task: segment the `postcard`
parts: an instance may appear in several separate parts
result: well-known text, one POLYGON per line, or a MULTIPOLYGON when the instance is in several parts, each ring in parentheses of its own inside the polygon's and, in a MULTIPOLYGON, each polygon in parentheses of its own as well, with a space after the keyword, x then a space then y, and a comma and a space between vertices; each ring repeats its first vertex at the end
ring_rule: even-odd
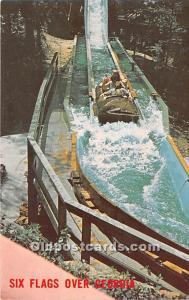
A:
POLYGON ((1 122, 1 255, 1 299, 71 299, 186 299, 189 294, 189 113, 188 94, 189 64, 189 6, 187 1, 149 0, 5 0, 1 2, 2 55, 1 62, 2 117, 1 122))

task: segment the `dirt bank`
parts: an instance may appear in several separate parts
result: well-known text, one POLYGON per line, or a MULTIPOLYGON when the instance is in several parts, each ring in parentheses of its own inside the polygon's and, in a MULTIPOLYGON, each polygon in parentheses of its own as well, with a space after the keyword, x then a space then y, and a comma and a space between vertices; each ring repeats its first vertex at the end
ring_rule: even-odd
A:
POLYGON ((51 60, 55 52, 58 52, 59 54, 59 66, 61 67, 70 59, 72 52, 73 44, 73 40, 66 40, 52 36, 52 35, 45 33, 44 32, 43 48, 44 52, 45 60, 46 63, 50 63, 51 60))

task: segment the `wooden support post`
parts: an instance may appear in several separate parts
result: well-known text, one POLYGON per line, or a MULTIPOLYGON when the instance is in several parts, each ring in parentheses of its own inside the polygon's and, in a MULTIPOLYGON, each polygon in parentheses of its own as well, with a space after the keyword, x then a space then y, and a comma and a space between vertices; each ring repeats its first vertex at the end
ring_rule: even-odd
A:
POLYGON ((73 171, 77 171, 78 169, 77 157, 76 153, 76 149, 77 137, 75 132, 73 132, 71 136, 72 141, 71 156, 71 167, 73 171))
POLYGON ((33 223, 37 223, 38 211, 37 192, 35 188, 34 183, 35 176, 33 170, 33 166, 34 158, 35 156, 34 151, 28 139, 27 143, 28 159, 28 220, 30 224, 33 223))
MULTIPOLYGON (((67 213, 66 206, 64 202, 58 194, 58 237, 60 237, 61 231, 62 230, 64 230, 67 226, 67 213)), ((73 259, 71 254, 70 251, 62 250, 61 252, 65 260, 68 261, 69 259, 69 261, 73 259)), ((67 244, 68 246, 68 242, 67 237, 64 242, 65 246, 67 244)))
MULTIPOLYGON (((91 242, 91 223, 89 219, 85 217, 83 217, 82 222, 82 243, 84 243, 84 247, 86 247, 86 245, 90 244, 91 242)), ((86 249, 86 248, 81 253, 81 259, 86 261, 86 263, 90 264, 90 251, 86 251, 86 249)))
POLYGON ((58 194, 58 233, 60 236, 61 230, 62 230, 66 228, 67 226, 67 216, 65 203, 63 201, 58 194))

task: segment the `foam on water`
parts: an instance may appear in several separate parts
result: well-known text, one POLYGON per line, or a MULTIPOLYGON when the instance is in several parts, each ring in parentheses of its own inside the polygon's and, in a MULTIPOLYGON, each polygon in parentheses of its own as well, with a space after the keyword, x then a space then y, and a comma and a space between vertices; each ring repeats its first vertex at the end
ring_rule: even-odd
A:
POLYGON ((101 4, 101 1, 97 0, 89 0, 89 9, 90 13, 89 26, 91 41, 91 46, 95 47, 96 48, 100 48, 104 47, 104 25, 105 27, 104 21, 103 8, 101 4))
MULTIPOLYGON (((129 213, 156 230, 180 243, 187 245, 186 232, 189 234, 189 226, 185 222, 183 214, 180 208, 178 198, 175 192, 167 169, 166 162, 161 156, 159 152, 159 146, 164 137, 164 133, 158 123, 161 122, 161 115, 156 110, 154 114, 156 118, 156 122, 154 122, 154 116, 149 116, 148 121, 143 121, 139 124, 118 122, 116 123, 107 123, 103 126, 99 126, 97 120, 93 120, 93 124, 87 115, 84 107, 83 110, 77 111, 73 109, 74 121, 74 125, 77 129, 78 135, 78 148, 80 164, 86 176, 110 199, 129 213)), ((153 102, 148 111, 155 108, 153 102)))
POLYGON ((151 181, 149 185, 143 187, 143 195, 144 201, 149 202, 151 202, 151 199, 153 195, 158 189, 158 188, 160 181, 161 176, 166 164, 165 159, 162 163, 162 164, 160 168, 156 174, 154 176, 151 181))
POLYGON ((112 123, 107 123, 103 126, 99 126, 98 122, 91 123, 86 114, 81 111, 80 113, 73 113, 75 117, 74 123, 79 134, 79 140, 84 143, 85 149, 85 155, 81 154, 81 161, 84 166, 98 167, 98 174, 107 178, 111 178, 118 175, 126 169, 130 170, 134 169, 142 174, 153 174, 155 166, 160 164, 162 160, 159 153, 158 148, 150 137, 150 132, 148 130, 150 123, 147 126, 144 122, 140 125, 133 123, 126 123, 122 122, 112 123))
MULTIPOLYGON (((162 116, 162 112, 158 109, 157 104, 150 96, 147 100, 147 103, 144 105, 145 104, 140 101, 137 101, 137 104, 142 114, 143 118, 141 121, 142 126, 146 128, 146 130, 152 134, 153 134, 154 138, 155 138, 156 136, 159 141, 161 137, 165 137, 165 134, 163 126, 162 116)), ((138 90, 137 93, 139 94, 138 90)))

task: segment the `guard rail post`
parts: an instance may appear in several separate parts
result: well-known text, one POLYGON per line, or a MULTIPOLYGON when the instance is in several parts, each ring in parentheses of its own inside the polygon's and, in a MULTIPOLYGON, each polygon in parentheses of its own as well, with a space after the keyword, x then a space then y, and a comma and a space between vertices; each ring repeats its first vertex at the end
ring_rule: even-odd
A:
POLYGON ((35 154, 31 145, 29 139, 27 140, 28 158, 28 220, 30 224, 32 223, 37 223, 38 209, 37 192, 34 185, 35 175, 33 171, 34 164, 35 154))
POLYGON ((91 242, 91 222, 89 218, 85 216, 83 216, 82 221, 82 242, 84 249, 82 249, 81 256, 81 260, 85 260, 86 263, 90 264, 90 249, 86 249, 86 246, 90 244, 91 242))
POLYGON ((59 194, 58 197, 58 235, 60 236, 62 230, 66 228, 67 226, 67 217, 66 206, 64 202, 60 196, 59 194))

